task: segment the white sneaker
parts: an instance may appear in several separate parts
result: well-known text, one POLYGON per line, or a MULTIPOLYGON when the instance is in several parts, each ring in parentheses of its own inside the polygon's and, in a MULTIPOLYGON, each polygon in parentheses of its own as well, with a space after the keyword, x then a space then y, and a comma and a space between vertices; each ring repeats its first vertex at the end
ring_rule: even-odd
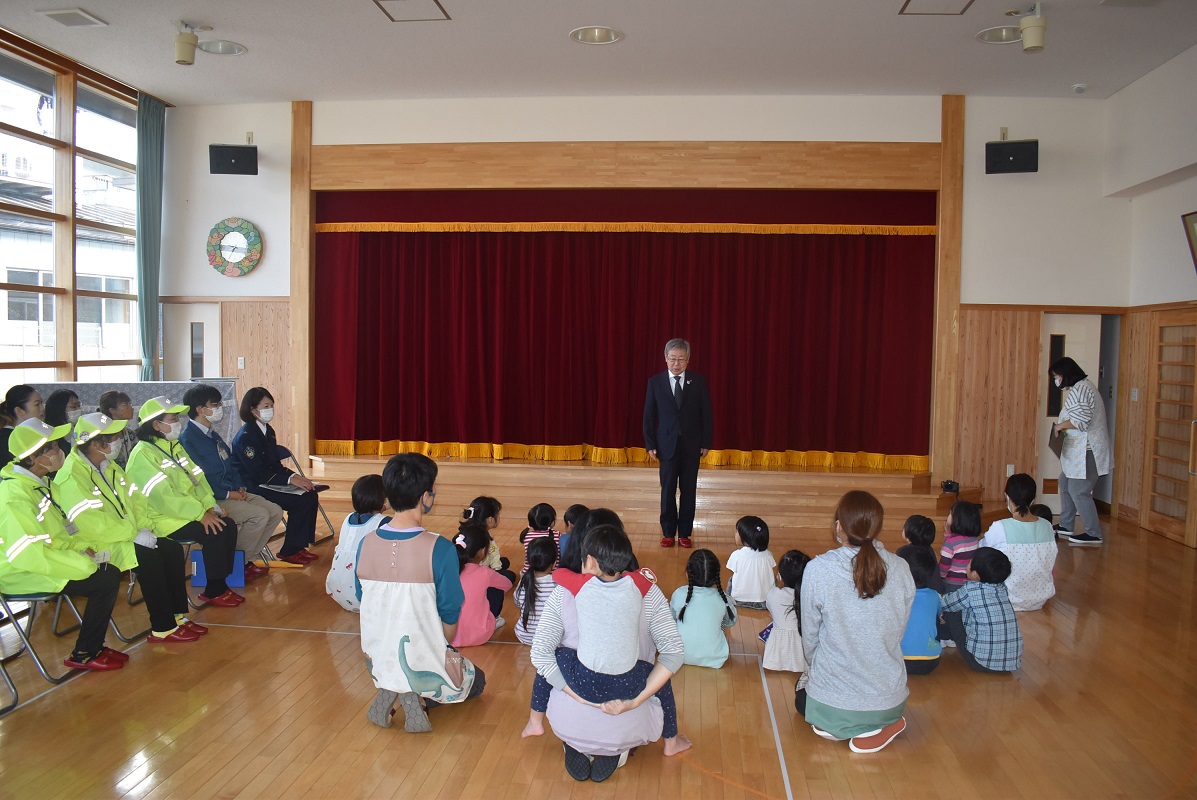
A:
POLYGON ((495 623, 494 628, 496 631, 503 627, 506 623, 505 619, 501 616, 495 617, 495 623))

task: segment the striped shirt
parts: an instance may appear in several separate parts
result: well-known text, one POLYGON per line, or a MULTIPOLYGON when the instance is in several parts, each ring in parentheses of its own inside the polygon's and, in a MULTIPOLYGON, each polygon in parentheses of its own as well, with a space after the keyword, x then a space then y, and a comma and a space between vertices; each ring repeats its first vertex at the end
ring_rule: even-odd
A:
POLYGON ((538 621, 548 600, 556 585, 550 572, 542 576, 535 578, 536 591, 533 606, 528 617, 528 625, 524 625, 522 612, 525 606, 525 593, 522 580, 513 593, 513 599, 515 604, 521 611, 515 626, 515 635, 520 642, 531 645, 534 637, 538 621))
MULTIPOLYGON (((527 556, 528 545, 535 539, 545 537, 552 535, 554 542, 558 549, 558 561, 561 551, 560 544, 561 532, 552 529, 544 531, 538 531, 527 529, 521 536, 525 552, 525 560, 520 570, 520 576, 529 569, 529 564, 527 556)), ((557 568, 557 560, 554 560, 553 569, 557 568)))
POLYGON ((1108 474, 1113 467, 1110 451, 1110 440, 1104 403, 1095 386, 1085 378, 1068 389, 1064 399, 1059 422, 1069 421, 1076 427, 1064 431, 1064 439, 1061 455, 1061 470, 1066 477, 1081 480, 1086 478, 1086 453, 1092 451, 1098 476, 1108 474))
POLYGON ((946 533, 941 550, 939 570, 948 591, 958 589, 966 583, 970 564, 974 553, 980 545, 978 537, 969 537, 946 533))
POLYGON ((980 665, 995 671, 1013 671, 1020 668, 1023 642, 1014 610, 1010 602, 1005 584, 989 584, 970 580, 961 588, 943 597, 943 612, 961 612, 967 639, 966 647, 980 665))

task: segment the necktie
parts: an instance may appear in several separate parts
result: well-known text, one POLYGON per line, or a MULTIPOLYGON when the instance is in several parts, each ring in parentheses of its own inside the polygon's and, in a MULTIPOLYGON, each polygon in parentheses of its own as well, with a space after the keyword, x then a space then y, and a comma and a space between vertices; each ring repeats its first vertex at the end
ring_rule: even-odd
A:
POLYGON ((673 393, 676 405, 680 408, 682 400, 682 390, 680 382, 680 376, 674 376, 674 384, 673 393))

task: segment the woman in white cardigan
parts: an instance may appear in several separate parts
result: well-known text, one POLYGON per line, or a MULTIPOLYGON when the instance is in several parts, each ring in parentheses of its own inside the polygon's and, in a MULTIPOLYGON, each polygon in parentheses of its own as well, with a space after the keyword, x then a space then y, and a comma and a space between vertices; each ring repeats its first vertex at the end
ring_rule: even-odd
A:
POLYGON ((1063 432, 1059 486, 1061 510, 1057 531, 1072 543, 1082 545, 1098 545, 1102 543, 1100 523, 1093 497, 1093 491, 1099 477, 1110 473, 1113 466, 1105 407, 1098 391, 1074 360, 1065 356, 1053 363, 1048 374, 1057 387, 1067 390, 1058 422, 1052 427, 1052 435, 1063 432), (1076 534, 1074 526, 1079 512, 1085 532, 1076 534))

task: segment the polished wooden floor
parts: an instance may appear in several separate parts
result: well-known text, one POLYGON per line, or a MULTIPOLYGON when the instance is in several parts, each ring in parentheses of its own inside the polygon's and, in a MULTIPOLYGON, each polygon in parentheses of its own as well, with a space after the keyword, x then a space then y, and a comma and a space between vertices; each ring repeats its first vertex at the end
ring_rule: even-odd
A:
MULTIPOLYGON (((936 674, 911 678, 907 732, 880 754, 864 756, 816 737, 792 709, 793 675, 761 671, 758 630, 769 621, 765 612, 744 612, 731 635, 733 656, 722 670, 685 667, 675 678, 682 730, 694 738, 694 750, 666 760, 658 744, 642 749, 606 784, 577 784, 566 775, 556 738, 521 739, 532 675, 527 648, 514 643, 509 623, 498 641, 467 652, 488 674, 486 694, 477 701, 433 712, 434 733, 419 736, 373 726, 363 716, 374 689, 363 668, 355 618, 322 593, 331 543, 315 568, 275 573, 250 585, 243 608, 203 610, 194 616, 213 630, 195 645, 126 645, 133 658, 119 673, 80 675, 53 689, 30 670, 27 654, 9 663, 25 704, 0 720, 0 798, 459 798, 973 798, 1118 798, 1197 797, 1197 685, 1195 628, 1197 553, 1127 524, 1115 522, 1102 549, 1062 546, 1057 568, 1059 595, 1043 611, 1019 615, 1027 647, 1023 669, 1012 676, 974 675, 950 651, 936 674)), ((633 524, 640 561, 656 569, 667 593, 683 580, 686 551, 658 549, 651 524, 633 524)), ((521 512, 536 500, 536 488, 525 487, 502 498, 508 512, 499 533, 504 552, 516 554, 521 512)), ((815 554, 831 545, 826 535, 778 525, 772 548, 776 555, 795 545, 815 554)), ((732 547, 729 530, 701 528, 699 542, 725 559, 732 547)), ((69 650, 69 640, 50 637, 41 619, 37 643, 57 660, 69 650)), ((447 532, 455 527, 457 506, 437 508, 428 527, 447 532)), ((117 616, 130 626, 145 619, 144 607, 129 609, 121 598, 117 616)), ((9 653, 15 639, 6 623, 0 637, 9 653)))

